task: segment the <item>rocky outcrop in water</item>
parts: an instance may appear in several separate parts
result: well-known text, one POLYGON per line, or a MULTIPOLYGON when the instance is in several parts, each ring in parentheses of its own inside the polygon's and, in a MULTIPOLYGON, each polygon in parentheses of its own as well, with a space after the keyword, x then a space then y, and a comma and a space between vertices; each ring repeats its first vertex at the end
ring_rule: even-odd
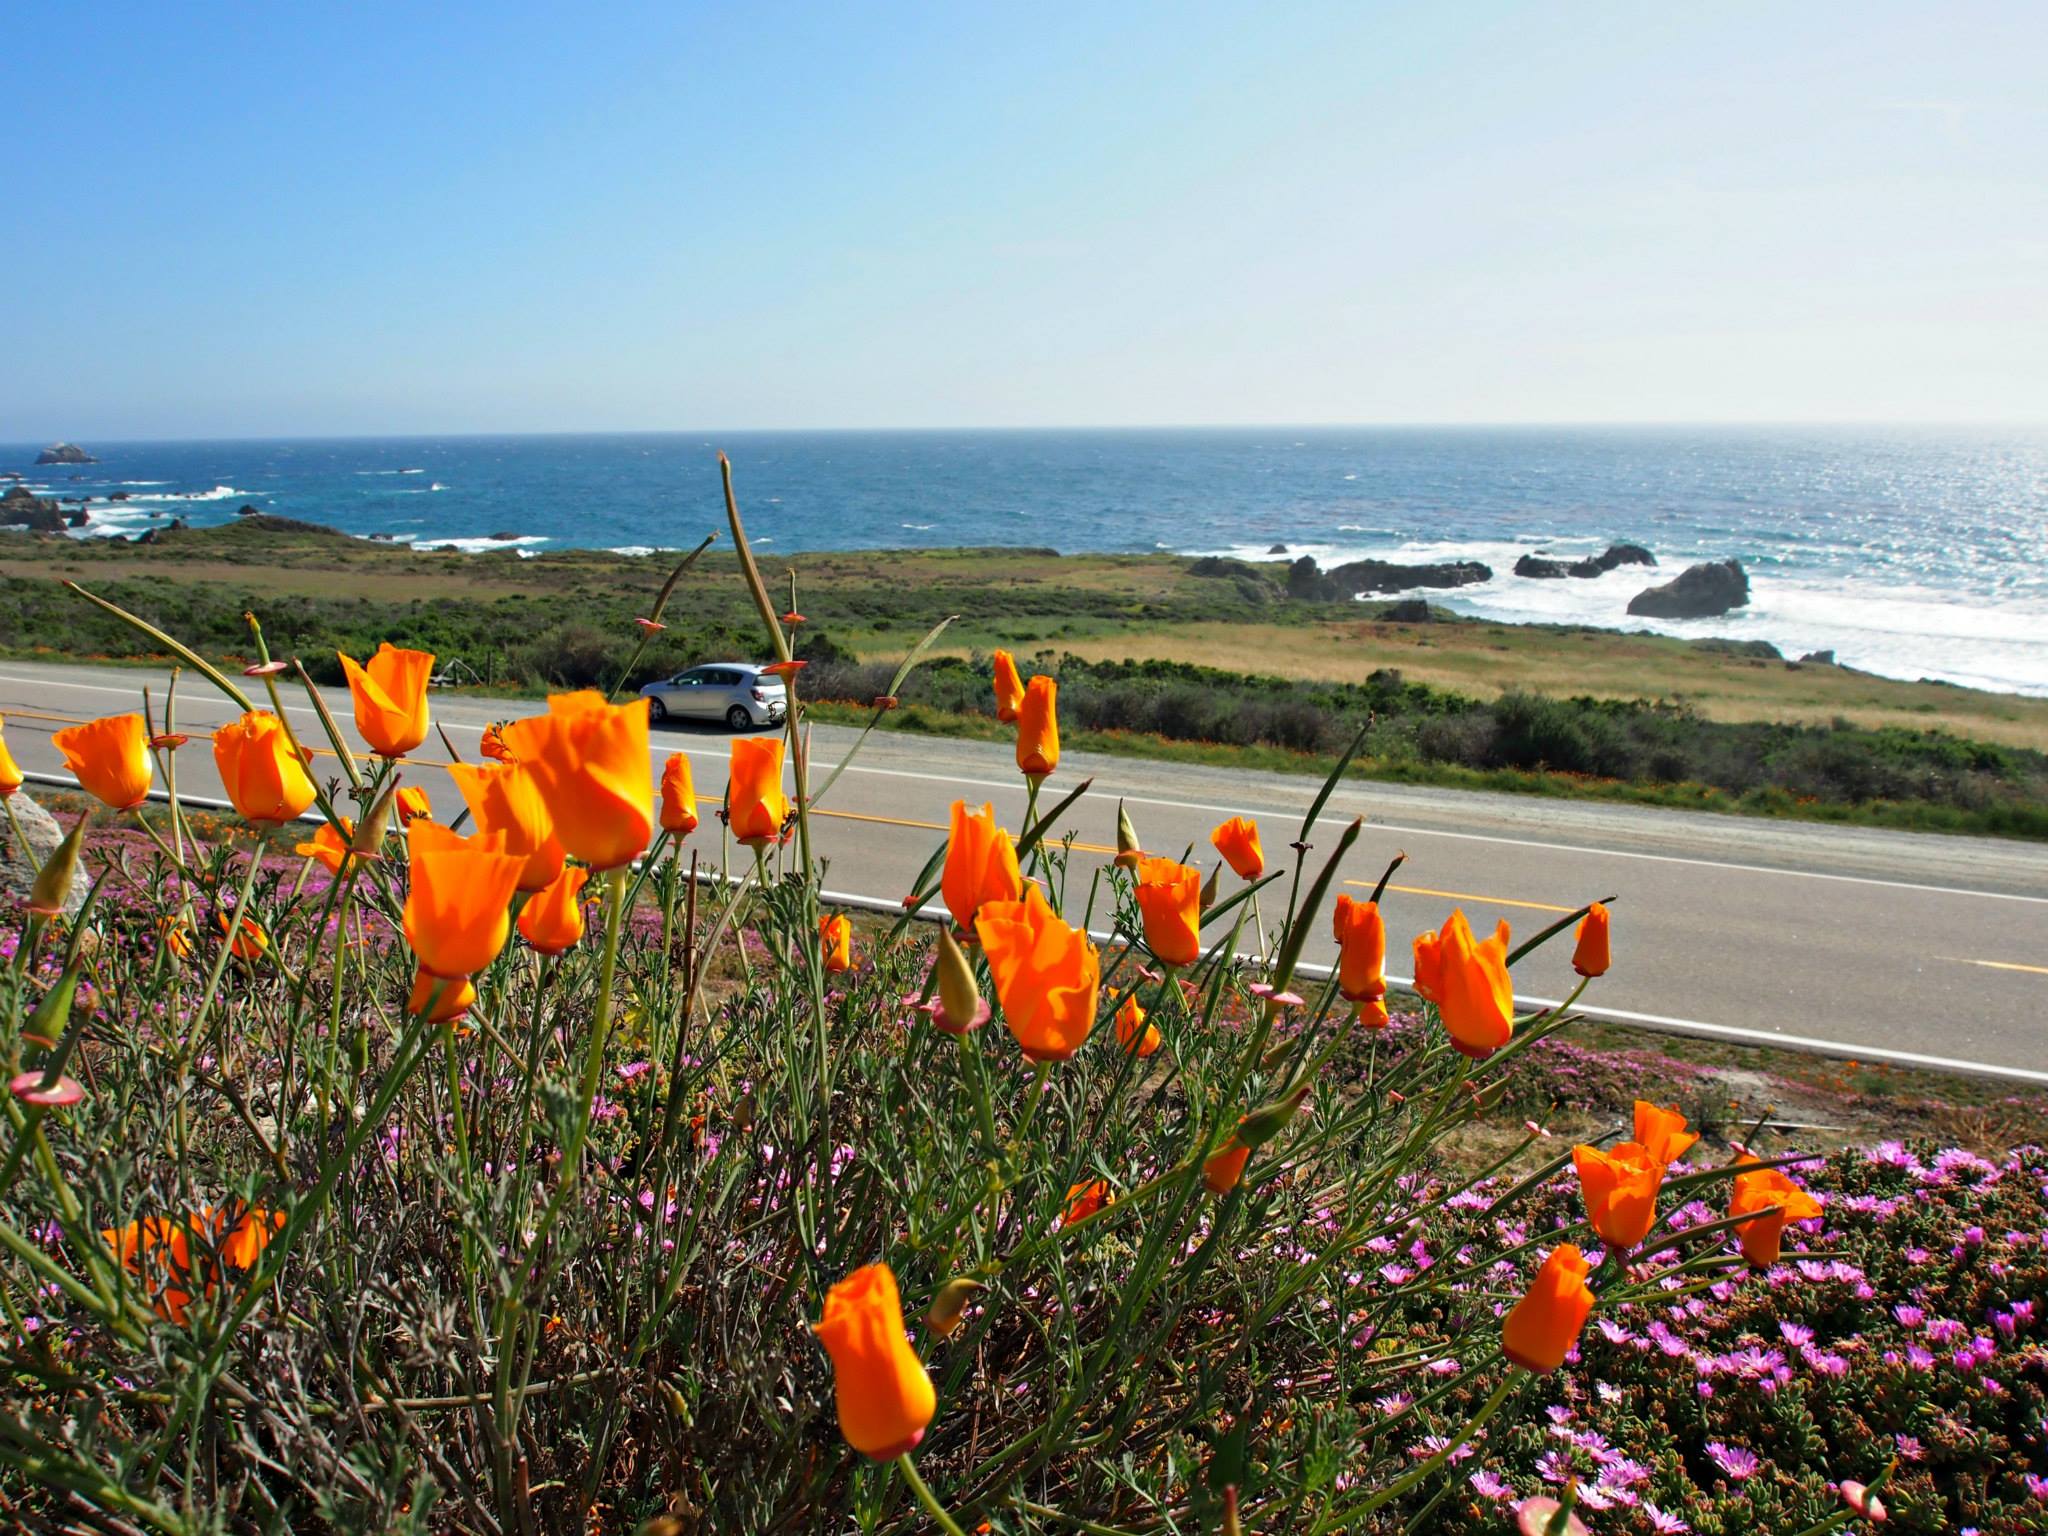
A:
POLYGON ((60 532, 66 525, 66 517, 58 501, 37 496, 19 483, 10 486, 4 495, 0 495, 0 527, 16 526, 37 532, 60 532))
POLYGON ((82 465, 98 463, 96 459, 76 444, 61 442, 52 445, 41 452, 35 461, 38 466, 55 465, 82 465))
POLYGON ((1569 577, 1593 579, 1625 564, 1656 565, 1655 557, 1643 546, 1618 542, 1599 555, 1569 562, 1533 554, 1521 556, 1513 569, 1517 576, 1546 579, 1569 577))
POLYGON ((1633 615, 1666 618, 1716 617, 1749 603, 1749 584, 1746 572, 1736 559, 1692 565, 1671 582, 1644 590, 1631 599, 1626 610, 1633 615))
POLYGON ((1312 556, 1302 556, 1289 566, 1285 585, 1290 596, 1308 601, 1340 601, 1371 593, 1395 593, 1421 588, 1450 588, 1491 580, 1493 570, 1481 562, 1463 561, 1410 565, 1374 560, 1348 562, 1323 573, 1312 556))

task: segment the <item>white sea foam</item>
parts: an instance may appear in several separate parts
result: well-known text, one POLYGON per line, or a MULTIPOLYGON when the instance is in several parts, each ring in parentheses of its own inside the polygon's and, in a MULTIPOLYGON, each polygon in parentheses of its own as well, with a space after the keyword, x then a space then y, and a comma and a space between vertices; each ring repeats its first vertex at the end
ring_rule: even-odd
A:
POLYGON ((417 549, 424 550, 451 549, 469 553, 476 553, 538 545, 550 542, 549 536, 523 536, 513 539, 501 539, 468 537, 424 538, 413 535, 400 535, 417 549))
POLYGON ((933 528, 935 524, 923 523, 902 522, 899 526, 903 529, 917 531, 927 531, 933 528))
MULTIPOLYGON (((1568 560, 1604 550, 1605 539, 1541 539, 1531 536, 1515 541, 1404 540, 1381 543, 1289 544, 1289 560, 1312 554, 1323 569, 1365 558, 1411 565, 1480 560, 1493 570, 1492 579, 1458 588, 1412 588, 1430 601, 1473 616, 1509 622, 1579 625, 1696 638, 1765 639, 1793 660, 1808 652, 1832 650, 1840 664, 1893 678, 1938 680, 1973 687, 2048 697, 2048 593, 1973 606, 1935 587, 1778 574, 1771 561, 1744 560, 1752 585, 1750 605, 1713 619, 1657 619, 1627 613, 1628 600, 1647 588, 1667 582, 1693 562, 1716 557, 1709 550, 1660 550, 1658 567, 1622 566, 1597 578, 1527 578, 1513 575, 1514 561, 1531 552, 1568 560)), ((1245 543, 1214 551, 1248 561, 1281 560, 1265 554, 1265 545, 1245 543)))

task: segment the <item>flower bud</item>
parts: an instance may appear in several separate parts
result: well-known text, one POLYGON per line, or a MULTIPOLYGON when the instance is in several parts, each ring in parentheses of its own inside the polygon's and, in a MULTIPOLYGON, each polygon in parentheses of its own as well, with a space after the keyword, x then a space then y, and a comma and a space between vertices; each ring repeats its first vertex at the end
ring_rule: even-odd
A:
POLYGON ((1254 1110, 1242 1119, 1236 1133, 1236 1139, 1246 1146, 1255 1149, 1276 1137, 1292 1119, 1310 1092, 1310 1087, 1305 1084, 1284 1097, 1254 1110))
POLYGON ((964 1035, 986 1021, 988 1012, 979 995, 971 962, 946 925, 940 924, 937 960, 939 1009, 933 1020, 936 1027, 951 1035, 964 1035))
POLYGON ((373 858, 380 855, 396 801, 399 785, 394 779, 363 818, 356 825, 347 850, 352 854, 360 857, 373 858))
POLYGON ((81 816, 39 871, 32 885, 28 906, 31 912, 47 917, 61 914, 67 905, 78 864, 87 818, 81 816))
POLYGON ((1221 864, 1217 864, 1209 873, 1200 890, 1198 901, 1199 909, 1205 911, 1214 906, 1219 892, 1221 864))
POLYGON ((1136 870, 1141 852, 1141 846, 1134 828, 1126 812, 1124 803, 1120 798, 1117 813, 1117 852, 1113 861, 1117 866, 1130 870, 1136 870))
POLYGON ((940 1287, 926 1316, 926 1324, 940 1337, 948 1337, 957 1329, 967 1306, 974 1295, 986 1289, 982 1283, 964 1276, 953 1278, 940 1287))

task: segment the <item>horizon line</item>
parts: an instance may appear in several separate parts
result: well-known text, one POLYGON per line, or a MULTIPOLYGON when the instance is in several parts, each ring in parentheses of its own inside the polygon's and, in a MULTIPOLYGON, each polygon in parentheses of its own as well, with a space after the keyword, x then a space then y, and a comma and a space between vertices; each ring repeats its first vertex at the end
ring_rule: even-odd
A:
POLYGON ((400 431, 311 431, 240 434, 179 433, 168 435, 87 434, 44 438, 15 438, 4 446, 44 448, 67 442, 80 447, 84 437, 111 444, 330 442, 451 439, 613 437, 658 437, 829 434, 903 435, 1246 431, 1435 431, 1747 429, 2048 429, 2048 417, 2011 417, 1559 418, 1508 418, 1485 420, 1386 419, 1375 421, 1205 421, 1094 423, 918 425, 501 428, 411 429, 400 431))

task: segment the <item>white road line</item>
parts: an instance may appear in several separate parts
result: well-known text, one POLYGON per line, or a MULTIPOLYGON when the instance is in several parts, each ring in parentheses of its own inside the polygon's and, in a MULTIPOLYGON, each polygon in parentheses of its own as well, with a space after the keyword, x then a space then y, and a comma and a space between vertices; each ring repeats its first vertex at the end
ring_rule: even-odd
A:
MULTIPOLYGON (((1432 837, 1518 847, 1573 855, 1666 863, 1738 873, 1864 885, 1873 887, 2048 906, 2048 897, 1829 872, 1773 867, 1685 856, 1583 846, 1499 835, 1462 832, 1368 821, 1372 830, 1408 837, 1432 837)), ((1020 784, 909 770, 846 764, 847 772, 1023 795, 1020 784)), ((1286 808, 1236 806, 1141 796, 1123 796, 1131 804, 1228 816, 1288 815, 1286 808)), ((133 689, 0 674, 0 681, 52 688, 73 688, 132 695, 133 689)), ((445 728, 481 734, 485 726, 449 720, 445 728)), ((1344 826, 1354 817, 1325 812, 1318 822, 1344 826)), ((650 745, 651 759, 681 749, 665 744, 650 745)), ((309 706, 287 706, 288 712, 317 715, 309 706)), ((830 765, 819 764, 821 771, 830 771, 830 765)))

